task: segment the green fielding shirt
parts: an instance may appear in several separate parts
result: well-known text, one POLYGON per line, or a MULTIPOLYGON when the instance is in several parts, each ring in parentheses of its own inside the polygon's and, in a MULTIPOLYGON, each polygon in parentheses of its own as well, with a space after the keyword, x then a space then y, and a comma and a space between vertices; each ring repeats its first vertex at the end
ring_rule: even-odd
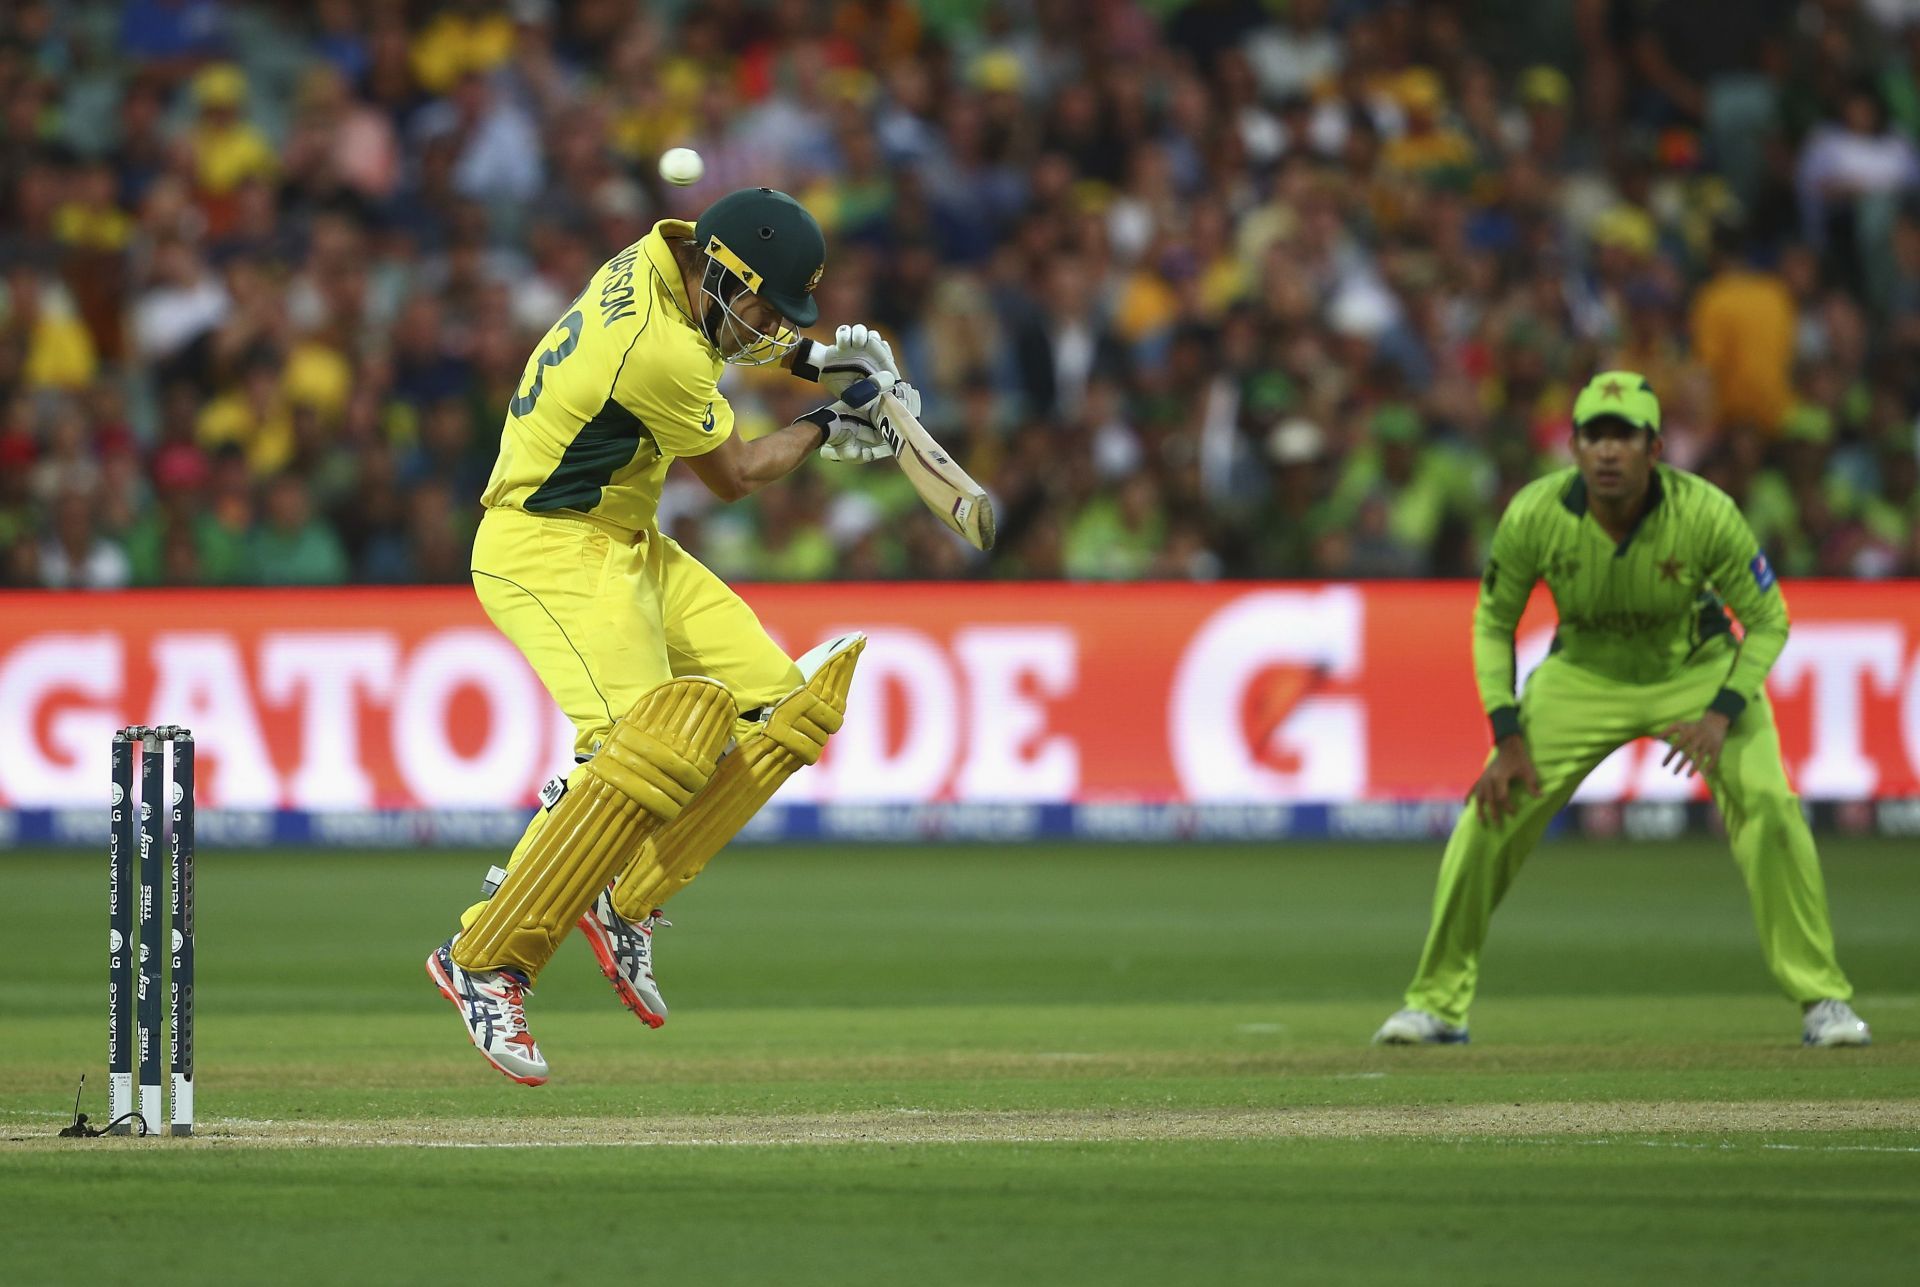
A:
POLYGON ((1575 467, 1557 471, 1526 486, 1514 498, 1497 526, 1475 613, 1473 651, 1479 693, 1497 739, 1520 729, 1515 699, 1514 633, 1536 582, 1545 579, 1559 614, 1553 650, 1584 670, 1629 685, 1656 683, 1674 675, 1705 640, 1731 631, 1726 609, 1731 608, 1744 631, 1736 662, 1710 708, 1735 720, 1764 683, 1788 636, 1788 616, 1783 594, 1745 519, 1731 498, 1704 478, 1658 464, 1650 480, 1649 505, 1626 539, 1616 544, 1588 512, 1586 486, 1575 467))

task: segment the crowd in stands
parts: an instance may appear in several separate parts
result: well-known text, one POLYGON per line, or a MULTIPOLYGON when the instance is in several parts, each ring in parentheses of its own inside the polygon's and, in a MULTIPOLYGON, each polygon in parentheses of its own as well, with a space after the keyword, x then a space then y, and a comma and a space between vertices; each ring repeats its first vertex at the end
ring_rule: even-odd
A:
MULTIPOLYGON (((1920 4, 1913 0, 1187 0, 454 0, 126 0, 12 0, 0 8, 0 586, 460 583, 502 419, 535 343, 599 264, 665 217, 689 218, 728 189, 764 183, 802 198, 830 236, 822 322, 869 321, 893 340, 935 431, 999 498, 1002 544, 980 557, 924 515, 896 469, 817 462, 743 503, 722 506, 676 470, 661 522, 722 575, 735 579, 1373 577, 1476 575, 1502 504, 1524 482, 1565 462, 1571 395, 1595 369, 1642 370, 1664 399, 1666 455, 1735 495, 1783 575, 1920 576, 1920 4), (661 184, 654 160, 672 145, 699 149, 707 174, 687 190, 661 184)), ((764 432, 822 400, 819 389, 778 371, 731 371, 725 383, 744 433, 764 432)))

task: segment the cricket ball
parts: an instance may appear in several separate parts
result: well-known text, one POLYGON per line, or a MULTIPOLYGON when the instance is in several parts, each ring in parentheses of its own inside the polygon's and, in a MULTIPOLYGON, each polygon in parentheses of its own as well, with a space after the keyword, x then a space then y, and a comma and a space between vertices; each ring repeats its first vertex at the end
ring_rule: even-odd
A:
POLYGON ((659 159, 658 167, 661 177, 674 186, 688 186, 698 181, 703 174, 704 164, 698 153, 691 148, 677 147, 664 152, 659 159))

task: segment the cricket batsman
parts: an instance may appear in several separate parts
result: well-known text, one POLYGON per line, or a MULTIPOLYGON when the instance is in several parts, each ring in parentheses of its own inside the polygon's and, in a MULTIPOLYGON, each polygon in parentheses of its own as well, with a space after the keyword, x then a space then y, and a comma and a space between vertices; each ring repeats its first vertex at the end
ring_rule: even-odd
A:
POLYGON ((1763 954, 1778 984, 1803 1009, 1803 1041, 1814 1046, 1868 1045, 1871 1032, 1850 1006, 1851 987, 1836 960, 1823 882, 1813 839, 1787 779, 1764 680, 1788 637, 1788 613, 1776 578, 1735 502, 1708 481, 1661 464, 1660 405, 1647 380, 1632 371, 1607 371, 1593 378, 1575 400, 1572 445, 1576 465, 1534 481, 1516 495, 1497 526, 1475 613, 1473 651, 1479 691, 1495 744, 1443 855, 1428 937, 1404 1004, 1374 1036, 1377 1043, 1464 1043, 1489 919, 1545 828, 1587 775, 1618 746, 1655 735, 1671 745, 1664 764, 1704 775, 1724 818, 1733 853, 1747 884, 1763 954), (1549 584, 1559 619, 1551 651, 1514 702, 1516 628, 1535 584, 1549 584), (1736 638, 1726 609, 1730 608, 1743 629, 1736 638))
MULTIPOLYGON (((523 1000, 569 930, 578 925, 622 1001, 651 1028, 667 1017, 652 971, 652 934, 664 905, 840 727, 863 636, 850 633, 793 660, 770 639, 747 604, 655 524, 664 476, 677 458, 723 501, 734 501, 790 473, 815 452, 835 461, 874 461, 892 453, 859 409, 837 400, 758 440, 743 439, 717 382, 725 366, 777 363, 837 393, 870 376, 862 390, 891 385, 899 373, 888 344, 865 326, 842 326, 830 346, 797 335, 819 319, 813 292, 824 274, 825 242, 815 219, 789 195, 762 187, 727 194, 689 224, 668 219, 602 265, 530 356, 507 414, 471 558, 475 590, 490 619, 522 652, 576 730, 576 769, 542 789, 542 803, 505 866, 489 872, 484 900, 465 911, 459 932, 427 957, 426 972, 460 1013, 472 1042, 498 1071, 528 1086, 545 1082, 549 1068, 527 1025, 523 1000)), ((918 394, 896 386, 911 408, 918 394)))

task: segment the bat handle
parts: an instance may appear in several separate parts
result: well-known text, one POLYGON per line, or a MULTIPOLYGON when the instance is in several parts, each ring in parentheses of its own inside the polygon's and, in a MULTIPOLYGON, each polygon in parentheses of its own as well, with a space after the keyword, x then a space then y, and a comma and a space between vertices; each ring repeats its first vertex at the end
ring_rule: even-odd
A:
POLYGON ((898 379, 890 372, 882 371, 851 384, 840 394, 840 401, 852 408, 862 408, 893 387, 898 379))

